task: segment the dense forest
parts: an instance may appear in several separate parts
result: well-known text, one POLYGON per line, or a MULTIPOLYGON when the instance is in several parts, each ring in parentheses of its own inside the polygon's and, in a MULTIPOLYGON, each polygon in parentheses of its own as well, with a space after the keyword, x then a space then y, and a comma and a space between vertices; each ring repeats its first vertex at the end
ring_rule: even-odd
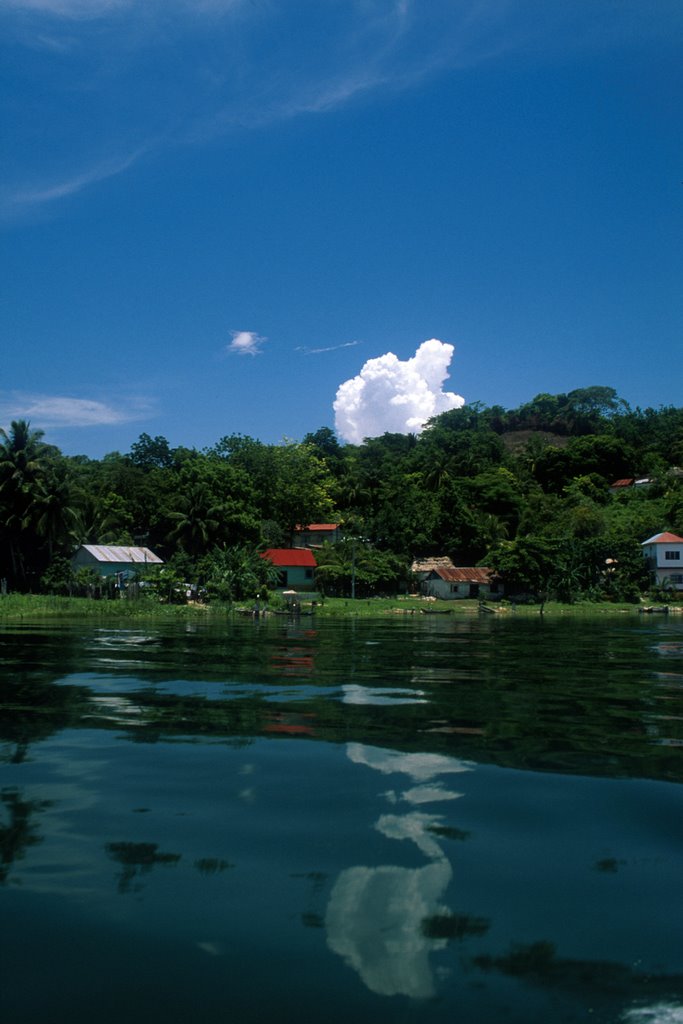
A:
POLYGON ((114 451, 98 460, 64 454, 43 440, 43 432, 22 420, 0 432, 0 576, 10 590, 56 593, 87 592, 89 570, 72 571, 69 558, 79 543, 147 545, 165 560, 164 581, 173 594, 173 580, 201 582, 210 595, 227 601, 250 596, 273 581, 259 553, 266 547, 288 547, 296 524, 341 521, 346 539, 317 551, 317 586, 328 594, 348 593, 352 561, 359 594, 393 593, 405 586, 413 558, 448 554, 456 565, 487 565, 503 573, 509 591, 531 595, 552 594, 561 600, 635 600, 650 587, 639 544, 659 530, 683 531, 683 408, 631 409, 610 387, 594 386, 557 395, 543 394, 514 410, 474 404, 436 416, 419 435, 385 434, 358 445, 342 444, 327 426, 298 440, 272 445, 239 434, 227 435, 205 450, 171 447, 165 437, 142 434, 125 455, 114 451), (618 478, 643 481, 638 486, 610 487, 618 478))

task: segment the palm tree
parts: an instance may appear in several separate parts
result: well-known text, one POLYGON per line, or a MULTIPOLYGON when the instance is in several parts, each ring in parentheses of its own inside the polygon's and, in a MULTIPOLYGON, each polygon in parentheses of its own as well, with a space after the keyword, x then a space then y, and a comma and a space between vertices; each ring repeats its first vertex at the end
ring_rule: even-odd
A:
POLYGON ((475 511, 473 515, 473 525, 475 533, 475 542, 478 547, 490 551, 503 541, 508 540, 509 530, 508 525, 498 516, 489 512, 475 511))
POLYGON ((12 421, 9 433, 0 427, 0 472, 3 476, 0 480, 1 487, 7 479, 20 479, 33 476, 42 469, 45 453, 47 446, 41 441, 45 431, 39 430, 31 430, 29 420, 12 421))
POLYGON ((207 551, 218 536, 222 522, 224 509, 203 484, 192 484, 179 499, 179 508, 167 515, 174 524, 167 537, 170 542, 175 543, 189 554, 195 557, 207 551))
POLYGON ((30 510, 36 487, 45 472, 48 447, 42 442, 43 430, 31 430, 29 421, 19 420, 11 423, 9 431, 0 428, 0 529, 4 535, 5 557, 9 563, 9 570, 15 581, 24 584, 26 576, 24 550, 27 530, 31 522, 30 510))
POLYGON ((424 470, 424 482, 426 487, 430 490, 437 492, 450 482, 452 477, 452 461, 450 453, 438 448, 434 448, 429 454, 424 470))
POLYGON ((36 483, 33 489, 31 502, 27 510, 27 514, 37 535, 46 541, 48 549, 48 557, 51 562, 56 547, 74 539, 76 520, 76 514, 70 503, 70 491, 69 482, 62 467, 51 467, 36 483))

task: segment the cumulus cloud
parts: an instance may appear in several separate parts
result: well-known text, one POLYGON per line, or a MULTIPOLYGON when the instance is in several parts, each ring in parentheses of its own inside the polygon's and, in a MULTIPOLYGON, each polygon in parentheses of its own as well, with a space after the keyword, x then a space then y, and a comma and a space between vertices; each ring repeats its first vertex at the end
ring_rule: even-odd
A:
POLYGON ((15 419, 27 419, 42 428, 51 427, 88 427, 119 424, 146 418, 151 412, 150 404, 145 400, 130 400, 118 402, 116 407, 97 400, 75 398, 68 396, 55 396, 14 392, 9 395, 0 396, 0 420, 4 425, 15 419))
POLYGON ((391 352, 366 362, 358 375, 339 386, 334 404, 336 430, 342 439, 349 443, 360 444, 364 438, 377 436, 386 432, 399 433, 416 433, 421 431, 428 419, 445 411, 462 407, 466 402, 460 395, 442 389, 454 351, 454 346, 434 338, 421 343, 413 357, 403 361, 391 352))
POLYGON ((262 346, 267 339, 259 335, 252 331, 230 331, 232 340, 228 346, 228 351, 235 354, 242 355, 256 355, 260 353, 262 346))

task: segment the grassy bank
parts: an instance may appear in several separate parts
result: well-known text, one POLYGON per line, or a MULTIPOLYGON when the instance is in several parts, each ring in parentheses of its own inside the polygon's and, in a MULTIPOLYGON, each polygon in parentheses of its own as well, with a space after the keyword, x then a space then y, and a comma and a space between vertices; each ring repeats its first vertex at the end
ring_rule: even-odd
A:
POLYGON ((0 596, 0 622, 11 620, 51 618, 102 620, 159 619, 163 620, 205 618, 209 615, 225 617, 232 610, 224 605, 205 606, 189 605, 164 605, 152 600, 95 600, 90 598, 11 594, 0 596))
MULTIPOLYGON (((151 600, 94 600, 85 598, 11 594, 0 596, 0 622, 37 619, 139 620, 204 620, 251 613, 251 604, 232 607, 225 605, 163 605, 151 600)), ((328 598, 313 608, 303 600, 302 613, 306 615, 313 611, 318 618, 352 617, 375 618, 436 615, 461 617, 481 614, 491 616, 539 616, 540 605, 513 606, 504 602, 489 605, 482 611, 477 600, 428 601, 418 598, 400 597, 360 599, 328 598)), ((580 602, 571 605, 549 602, 543 607, 543 614, 548 617, 573 616, 635 615, 639 613, 638 605, 580 602)), ((670 606, 671 613, 683 613, 683 606, 670 606)), ((281 608, 269 611, 274 615, 285 610, 281 608)))
MULTIPOLYGON (((541 609, 540 604, 513 605, 505 602, 486 605, 483 610, 478 600, 461 599, 452 601, 440 600, 428 601, 418 598, 407 598, 389 599, 379 598, 350 600, 341 598, 333 599, 328 598, 323 605, 318 605, 316 615, 327 617, 343 616, 378 617, 408 615, 428 616, 433 615, 463 616, 480 614, 493 616, 539 616, 541 609)), ((558 602, 548 602, 543 607, 543 614, 549 616, 586 616, 624 614, 638 614, 640 606, 625 604, 579 602, 572 604, 562 604, 558 602)))

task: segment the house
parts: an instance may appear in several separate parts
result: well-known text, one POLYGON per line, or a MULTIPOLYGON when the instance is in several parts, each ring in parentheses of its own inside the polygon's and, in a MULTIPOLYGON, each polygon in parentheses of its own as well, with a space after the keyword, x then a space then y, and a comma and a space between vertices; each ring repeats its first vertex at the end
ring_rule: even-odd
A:
POLYGON ((71 559, 71 564, 74 571, 86 567, 93 568, 101 577, 107 577, 125 573, 127 579, 144 570, 146 566, 163 564, 163 560, 147 548, 131 546, 110 546, 85 544, 80 546, 71 559))
POLYGON ((656 584, 679 591, 683 591, 683 538, 670 532, 661 532, 651 537, 642 543, 643 554, 656 584))
POLYGON ((484 567, 452 567, 438 566, 427 573, 426 577, 421 583, 420 588, 423 595, 442 599, 485 598, 502 596, 502 585, 491 569, 484 567))
POLYGON ((651 486, 654 481, 652 477, 642 477, 638 478, 625 478, 614 481, 609 487, 610 493, 615 494, 622 493, 631 488, 645 488, 651 486))
POLYGON ((413 562, 411 566, 411 572, 420 584, 426 580, 430 573, 440 568, 454 569, 455 567, 451 559, 447 556, 438 556, 424 559, 418 559, 413 562))
POLYGON ((301 591, 315 591, 314 571, 317 565, 313 552, 305 548, 294 548, 284 549, 270 548, 263 552, 261 556, 269 561, 279 569, 279 576, 277 585, 279 589, 292 588, 301 591))
POLYGON ((609 491, 614 494, 621 493, 635 485, 635 478, 623 478, 614 481, 609 487, 609 491))
POLYGON ((292 540, 294 548, 303 548, 320 547, 325 542, 333 543, 337 541, 341 538, 341 531, 340 524, 336 523, 314 523, 306 525, 296 525, 293 535, 292 540))

